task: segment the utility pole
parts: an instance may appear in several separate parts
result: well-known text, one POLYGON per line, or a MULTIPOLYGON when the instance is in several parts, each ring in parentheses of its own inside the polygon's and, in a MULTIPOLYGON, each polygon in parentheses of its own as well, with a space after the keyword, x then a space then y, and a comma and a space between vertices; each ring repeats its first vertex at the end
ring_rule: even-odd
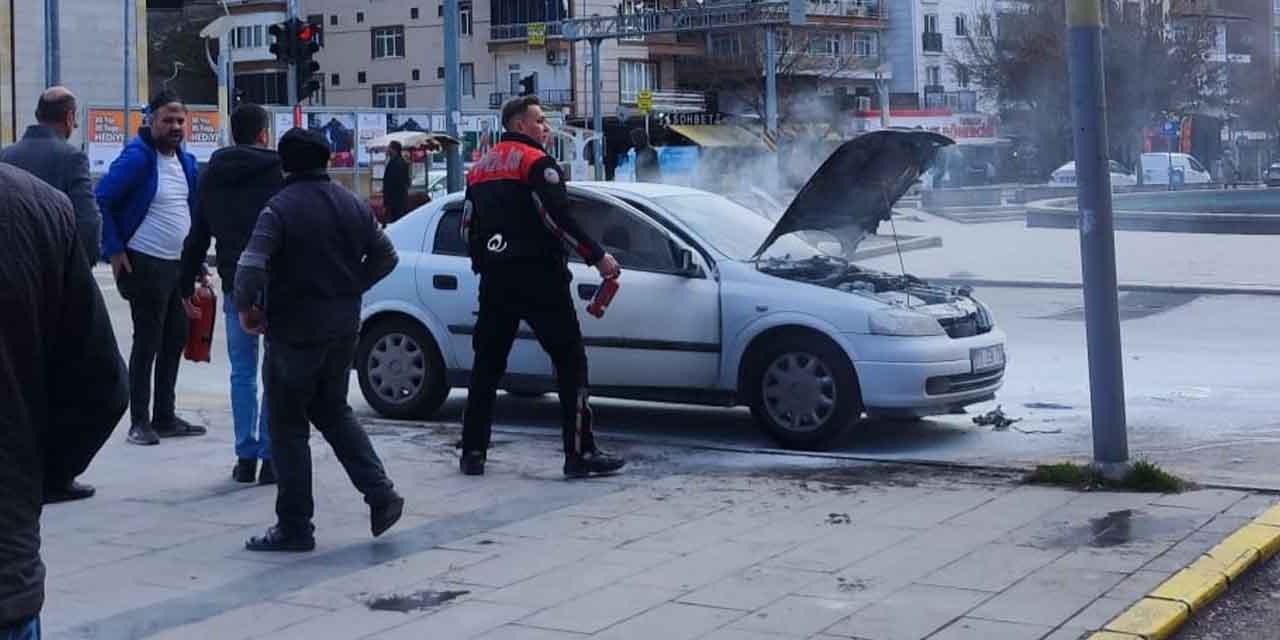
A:
MULTIPOLYGON (((289 105, 295 108, 295 115, 297 112, 296 107, 299 101, 297 93, 297 69, 291 61, 287 66, 287 93, 289 105)), ((287 9, 288 16, 287 20, 291 22, 299 17, 299 0, 288 0, 287 9)), ((296 46, 297 42, 290 42, 288 46, 296 46)), ((300 123, 295 122, 295 126, 300 126, 300 123)))
POLYGON ((603 41, 597 38, 589 41, 591 53, 591 60, 592 106, 593 122, 592 126, 594 135, 593 146, 593 153, 595 180, 601 181, 605 180, 604 161, 604 140, 602 103, 600 89, 601 85, 600 70, 600 47, 603 41))
POLYGON ((1117 286, 1113 214, 1108 152, 1108 132, 1102 37, 1103 29, 1101 0, 1066 0, 1069 31, 1069 80, 1077 173, 1079 221, 1091 401, 1094 466, 1107 477, 1121 476, 1127 471, 1129 462, 1117 286))
POLYGON ((59 0, 45 0, 44 6, 45 10, 45 41, 46 45, 45 74, 45 86, 49 87, 61 84, 60 69, 60 38, 59 15, 59 0))
POLYGON ((765 29, 765 79, 766 83, 765 108, 766 130, 770 136, 776 135, 778 125, 777 102, 776 75, 777 56, 776 47, 776 35, 774 27, 768 25, 765 29))
MULTIPOLYGON (((461 141, 459 133, 461 101, 459 49, 459 0, 444 0, 444 45, 446 132, 452 139, 461 141)), ((446 183, 449 194, 463 190, 463 180, 461 152, 461 144, 449 144, 445 146, 446 156, 446 183)))

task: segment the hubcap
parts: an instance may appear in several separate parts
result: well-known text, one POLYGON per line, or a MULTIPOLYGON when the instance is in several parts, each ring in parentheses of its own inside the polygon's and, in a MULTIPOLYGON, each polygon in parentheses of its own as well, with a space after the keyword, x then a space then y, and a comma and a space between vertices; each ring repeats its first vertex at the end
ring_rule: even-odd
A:
POLYGON ((421 347, 413 338, 404 334, 392 333, 384 336, 377 341, 369 354, 367 363, 368 379, 378 397, 387 402, 394 404, 404 404, 416 397, 422 389, 426 375, 426 359, 421 347))
POLYGON ((794 432, 810 432, 819 429, 829 420, 836 410, 837 391, 833 373, 817 356, 805 353, 787 353, 779 357, 767 368, 762 381, 762 389, 765 408, 774 423, 794 432))

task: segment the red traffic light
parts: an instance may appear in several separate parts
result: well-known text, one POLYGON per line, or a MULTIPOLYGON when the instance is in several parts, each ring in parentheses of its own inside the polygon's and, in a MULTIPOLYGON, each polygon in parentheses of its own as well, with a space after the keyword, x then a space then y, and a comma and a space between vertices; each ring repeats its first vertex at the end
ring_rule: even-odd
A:
POLYGON ((312 25, 308 25, 302 26, 298 32, 298 39, 305 43, 311 41, 315 34, 312 25))

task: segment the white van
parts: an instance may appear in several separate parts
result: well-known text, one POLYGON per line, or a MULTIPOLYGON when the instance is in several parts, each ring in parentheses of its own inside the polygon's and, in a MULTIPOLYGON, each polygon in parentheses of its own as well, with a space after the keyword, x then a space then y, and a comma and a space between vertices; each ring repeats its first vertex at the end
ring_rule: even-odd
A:
POLYGON ((1139 176, 1140 184, 1151 185, 1170 185, 1170 169, 1172 168, 1172 185, 1193 184, 1200 184, 1212 182, 1212 177, 1207 169, 1193 156, 1181 153, 1155 153, 1143 153, 1139 162, 1139 176))

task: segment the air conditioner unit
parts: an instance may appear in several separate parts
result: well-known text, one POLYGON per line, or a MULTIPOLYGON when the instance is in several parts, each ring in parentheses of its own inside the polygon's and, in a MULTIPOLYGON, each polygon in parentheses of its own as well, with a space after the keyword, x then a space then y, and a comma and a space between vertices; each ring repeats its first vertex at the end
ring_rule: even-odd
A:
POLYGON ((548 48, 546 51, 546 60, 547 64, 555 66, 568 64, 569 53, 568 50, 548 48))

